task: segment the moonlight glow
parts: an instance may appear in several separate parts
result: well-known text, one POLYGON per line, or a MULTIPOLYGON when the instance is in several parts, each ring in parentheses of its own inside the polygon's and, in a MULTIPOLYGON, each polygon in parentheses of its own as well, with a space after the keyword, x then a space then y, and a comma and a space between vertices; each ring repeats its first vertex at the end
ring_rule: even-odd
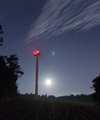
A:
POLYGON ((50 86, 52 83, 53 82, 49 79, 48 78, 45 82, 46 85, 50 86))

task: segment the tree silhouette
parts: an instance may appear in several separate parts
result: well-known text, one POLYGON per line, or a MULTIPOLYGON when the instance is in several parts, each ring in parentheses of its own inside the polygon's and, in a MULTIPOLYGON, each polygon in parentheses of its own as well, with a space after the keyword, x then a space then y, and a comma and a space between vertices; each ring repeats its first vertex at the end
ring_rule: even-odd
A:
MULTIPOLYGON (((3 38, 4 37, 0 36, 0 46, 2 46, 3 38)), ((2 27, 0 24, 0 35, 2 35, 3 34, 2 27)))
POLYGON ((18 92, 17 85, 17 83, 16 83, 19 77, 21 77, 21 76, 23 73, 21 69, 19 64, 18 63, 18 57, 15 55, 10 55, 10 57, 4 56, 0 56, 0 96, 2 96, 6 95, 10 97, 11 97, 15 96, 18 92))
POLYGON ((100 106, 100 75, 94 79, 93 79, 92 83, 93 81, 93 87, 92 87, 95 91, 92 95, 93 99, 97 102, 98 102, 100 106))

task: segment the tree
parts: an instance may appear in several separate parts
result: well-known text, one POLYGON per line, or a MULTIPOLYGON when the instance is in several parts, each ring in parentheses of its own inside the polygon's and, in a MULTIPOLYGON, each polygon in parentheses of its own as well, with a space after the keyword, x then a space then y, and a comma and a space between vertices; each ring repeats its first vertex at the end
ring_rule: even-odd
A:
MULTIPOLYGON (((2 46, 3 38, 4 37, 0 36, 0 46, 2 46)), ((2 35, 3 34, 2 27, 0 24, 0 35, 2 35)))
POLYGON ((4 56, 0 56, 0 96, 2 96, 6 95, 10 97, 11 97, 15 96, 18 92, 18 88, 17 90, 18 87, 16 81, 17 83, 18 78, 22 76, 23 75, 23 71, 21 69, 19 64, 18 63, 18 59, 17 55, 10 55, 10 57, 4 56))
POLYGON ((95 91, 92 95, 93 99, 97 102, 98 102, 100 106, 100 75, 94 79, 93 79, 92 83, 93 81, 93 87, 92 87, 95 91))

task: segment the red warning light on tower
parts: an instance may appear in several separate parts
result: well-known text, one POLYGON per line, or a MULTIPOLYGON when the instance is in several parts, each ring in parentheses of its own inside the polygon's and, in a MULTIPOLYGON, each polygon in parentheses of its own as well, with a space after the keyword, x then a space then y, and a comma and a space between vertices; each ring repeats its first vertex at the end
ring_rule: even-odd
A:
POLYGON ((41 51, 37 50, 35 51, 34 52, 35 57, 36 56, 40 54, 40 52, 41 51))

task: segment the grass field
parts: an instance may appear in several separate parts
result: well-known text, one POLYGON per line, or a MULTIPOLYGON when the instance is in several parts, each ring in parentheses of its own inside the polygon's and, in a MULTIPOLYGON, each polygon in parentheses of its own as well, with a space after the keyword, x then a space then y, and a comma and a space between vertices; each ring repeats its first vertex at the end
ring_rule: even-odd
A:
POLYGON ((16 99, 7 103, 3 104, 0 105, 0 120, 100 120, 100 108, 92 104, 77 103, 69 102, 54 102, 35 100, 20 99, 16 99))

